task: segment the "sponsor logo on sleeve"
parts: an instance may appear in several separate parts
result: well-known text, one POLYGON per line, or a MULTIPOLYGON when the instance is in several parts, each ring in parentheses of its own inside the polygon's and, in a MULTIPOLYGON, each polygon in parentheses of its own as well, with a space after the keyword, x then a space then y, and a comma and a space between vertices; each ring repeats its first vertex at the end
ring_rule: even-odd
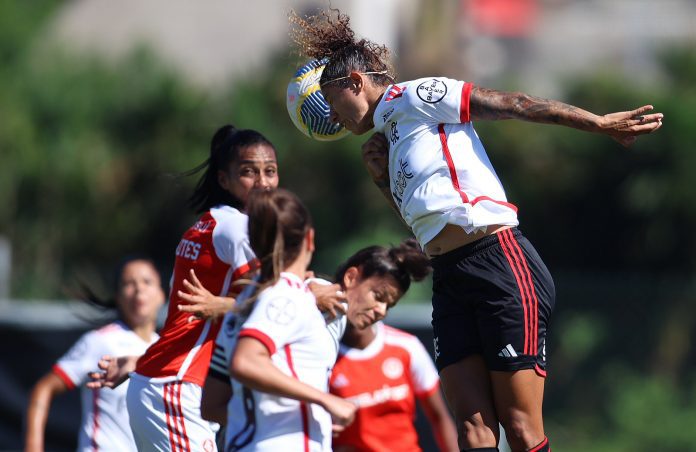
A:
POLYGON ((400 158, 399 163, 400 170, 397 173, 393 184, 395 188, 392 193, 399 207, 401 207, 403 195, 409 180, 414 177, 412 173, 408 171, 408 162, 400 158))
POLYGON ((437 103, 443 99, 447 92, 447 87, 444 82, 436 79, 432 79, 418 84, 417 93, 418 97, 423 101, 427 103, 437 103))
POLYGON ((390 109, 382 115, 383 122, 386 123, 393 113, 394 112, 394 108, 393 107, 390 109))
POLYGON ((397 126, 398 125, 396 121, 392 121, 390 125, 390 141, 393 147, 398 141, 399 141, 400 137, 397 126))

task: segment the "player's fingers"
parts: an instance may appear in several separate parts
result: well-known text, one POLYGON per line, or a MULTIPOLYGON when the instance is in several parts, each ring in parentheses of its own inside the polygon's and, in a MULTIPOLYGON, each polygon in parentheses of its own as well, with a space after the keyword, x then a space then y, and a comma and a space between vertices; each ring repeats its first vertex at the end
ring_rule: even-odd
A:
POLYGON ((631 116, 643 115, 645 113, 655 108, 651 105, 645 105, 643 106, 638 108, 630 112, 631 116))
POLYGON ((343 314, 346 314, 346 309, 343 304, 344 303, 339 302, 335 302, 333 306, 334 306, 335 310, 343 314))
POLYGON ((203 288, 203 286, 197 277, 193 268, 191 269, 190 270, 190 275, 195 286, 200 287, 198 288, 203 288))
POLYGON ((334 424, 332 424, 332 433, 336 434, 344 431, 346 427, 342 425, 334 424))
POLYGON ((654 113, 656 114, 644 115, 639 115, 634 118, 638 123, 638 124, 657 123, 662 121, 664 117, 665 116, 661 113, 654 113))
POLYGON ((177 293, 178 297, 186 301, 192 302, 193 300, 194 295, 178 290, 177 293))
POLYGON ((187 279, 183 279, 183 284, 188 291, 193 293, 197 292, 197 288, 187 279))

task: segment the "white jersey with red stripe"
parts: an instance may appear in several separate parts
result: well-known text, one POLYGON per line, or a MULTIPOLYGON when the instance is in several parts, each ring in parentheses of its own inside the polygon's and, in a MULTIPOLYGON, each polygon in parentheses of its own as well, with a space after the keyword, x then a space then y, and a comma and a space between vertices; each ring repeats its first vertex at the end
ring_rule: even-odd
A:
POLYGON ((435 78, 431 77, 390 85, 374 111, 375 131, 384 133, 389 143, 389 171, 392 196, 403 218, 423 246, 435 237, 448 223, 461 226, 469 234, 487 226, 498 224, 514 226, 518 224, 516 207, 508 202, 504 190, 470 121, 469 100, 472 84, 442 77, 435 78))
POLYGON ((154 382, 186 381, 202 386, 205 380, 220 322, 199 319, 186 312, 178 311, 181 300, 177 295, 178 290, 186 291, 183 285, 184 279, 190 278, 189 271, 193 269, 201 283, 212 293, 225 296, 234 291, 233 282, 257 267, 257 261, 249 244, 247 228, 248 217, 233 207, 222 205, 210 209, 184 234, 177 248, 167 318, 159 339, 138 361, 135 373, 150 378, 154 382))
MULTIPOLYGON (((316 300, 303 281, 295 275, 283 272, 277 283, 260 294, 250 315, 242 325, 237 324, 227 325, 223 331, 228 331, 226 349, 231 350, 239 337, 254 337, 267 347, 273 362, 282 372, 322 391, 328 392, 328 379, 337 354, 333 339, 323 316, 316 306, 316 300)), ((246 388, 232 379, 233 395, 228 405, 228 420, 225 451, 331 451, 331 419, 329 413, 319 406, 246 388)))
POLYGON ((439 377, 430 356, 418 338, 403 331, 378 323, 373 326, 376 331, 376 338, 364 349, 351 348, 342 344, 338 359, 334 367, 330 381, 330 392, 353 402, 358 406, 355 421, 334 439, 334 447, 345 446, 347 450, 391 451, 395 450, 407 452, 420 451, 416 429, 413 424, 416 412, 415 398, 427 397, 439 388, 439 377))
POLYGON ((52 370, 59 376, 70 389, 80 387, 81 391, 82 417, 77 451, 91 451, 95 450, 114 451, 134 450, 135 444, 129 425, 129 420, 126 404, 127 381, 114 389, 90 389, 84 386, 89 380, 88 373, 99 371, 97 364, 103 355, 120 356, 140 356, 158 337, 154 332, 150 341, 146 342, 121 321, 116 321, 101 328, 84 334, 66 354, 57 361, 52 370))

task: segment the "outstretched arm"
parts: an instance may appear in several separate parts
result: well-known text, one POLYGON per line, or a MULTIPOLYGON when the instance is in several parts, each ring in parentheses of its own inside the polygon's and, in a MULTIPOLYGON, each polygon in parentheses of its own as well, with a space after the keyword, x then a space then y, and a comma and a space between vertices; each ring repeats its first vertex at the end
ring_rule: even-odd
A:
POLYGON ((491 120, 514 119, 539 123, 556 124, 591 132, 609 135, 624 146, 632 144, 639 135, 651 133, 661 127, 663 117, 662 113, 647 114, 653 109, 653 105, 646 105, 631 111, 617 112, 601 116, 571 105, 558 101, 545 99, 518 92, 504 92, 475 86, 471 91, 469 109, 472 120, 491 120))
POLYGON ((49 412, 52 400, 55 396, 68 390, 67 384, 53 372, 49 372, 37 382, 33 389, 31 394, 27 412, 27 429, 25 437, 25 452, 44 451, 44 439, 45 427, 49 412))

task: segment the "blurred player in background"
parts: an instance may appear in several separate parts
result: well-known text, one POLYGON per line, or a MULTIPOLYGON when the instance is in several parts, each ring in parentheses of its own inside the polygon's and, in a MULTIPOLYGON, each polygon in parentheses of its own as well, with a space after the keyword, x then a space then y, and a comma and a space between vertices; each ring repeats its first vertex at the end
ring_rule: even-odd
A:
POLYGON ((363 145, 363 160, 372 178, 415 235, 433 262, 433 323, 436 361, 447 400, 455 415, 462 450, 496 451, 501 423, 513 450, 550 451, 543 427, 542 408, 546 362, 544 339, 555 300, 555 290, 551 275, 533 247, 518 229, 517 208, 509 202, 471 121, 511 119, 559 125, 607 135, 627 146, 639 135, 653 132, 661 126, 662 113, 650 114, 651 106, 600 116, 557 101, 542 99, 520 93, 506 93, 476 86, 471 83, 437 76, 396 84, 386 48, 355 37, 347 16, 335 10, 304 19, 292 14, 294 38, 304 56, 318 59, 329 58, 319 81, 334 120, 357 135, 372 131, 379 132, 363 145))
POLYGON ((120 452, 136 449, 129 423, 126 402, 127 385, 123 385, 115 390, 90 389, 85 387, 89 372, 97 370, 97 362, 105 355, 141 355, 158 337, 155 331, 157 314, 165 299, 158 272, 150 259, 132 258, 121 263, 115 283, 115 299, 103 301, 88 291, 87 300, 99 306, 117 308, 119 319, 105 326, 87 333, 54 365, 52 370, 39 380, 31 393, 27 416, 25 452, 43 451, 45 428, 52 399, 57 395, 77 387, 81 388, 82 417, 77 451, 98 450, 120 452))

